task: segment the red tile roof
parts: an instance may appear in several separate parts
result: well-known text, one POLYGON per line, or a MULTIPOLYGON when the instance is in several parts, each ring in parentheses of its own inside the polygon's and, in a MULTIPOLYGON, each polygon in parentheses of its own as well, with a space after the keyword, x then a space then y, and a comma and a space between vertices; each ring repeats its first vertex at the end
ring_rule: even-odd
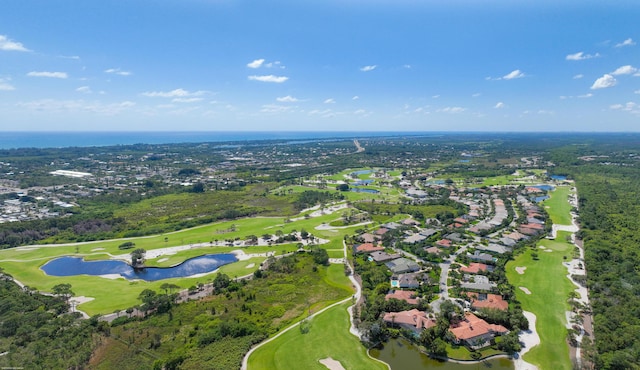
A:
POLYGON ((385 296, 385 300, 389 300, 393 298, 404 301, 410 304, 418 304, 418 298, 415 298, 416 294, 414 291, 408 291, 396 290, 392 293, 388 294, 385 296))
POLYGON ((384 247, 373 245, 375 244, 369 243, 365 243, 358 245, 356 248, 356 252, 359 253, 369 253, 377 251, 383 251, 384 247))
POLYGON ((436 244, 445 247, 449 247, 453 244, 452 243, 450 240, 446 239, 442 239, 438 241, 437 240, 436 244))
POLYGON ((467 273, 476 274, 481 271, 487 271, 488 267, 486 264, 480 263, 471 263, 468 267, 464 267, 460 268, 460 271, 463 272, 467 273))
POLYGON ((477 293, 469 292, 468 296, 472 298, 472 302, 471 307, 477 310, 483 308, 497 309, 505 311, 508 309, 508 302, 503 300, 502 296, 493 294, 486 294, 486 299, 478 299, 481 298, 485 298, 485 296, 477 293))
POLYGON ((477 317, 470 312, 465 312, 465 320, 459 323, 457 327, 450 328, 449 331, 460 341, 466 341, 476 337, 492 333, 505 333, 509 331, 503 326, 499 325, 489 324, 485 321, 477 317))
POLYGON ((408 311, 385 313, 383 320, 386 322, 391 323, 409 325, 414 327, 417 329, 425 329, 436 326, 435 320, 427 318, 425 313, 416 309, 411 309, 413 310, 408 311))

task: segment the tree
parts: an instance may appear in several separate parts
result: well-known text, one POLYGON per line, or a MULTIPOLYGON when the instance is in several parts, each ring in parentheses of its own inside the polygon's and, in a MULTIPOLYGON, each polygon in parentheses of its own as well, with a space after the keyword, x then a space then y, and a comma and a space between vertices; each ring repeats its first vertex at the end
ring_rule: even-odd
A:
POLYGON ((134 268, 137 268, 145 266, 144 265, 146 250, 141 248, 138 248, 131 252, 131 263, 134 268))
POLYGON ((64 284, 58 284, 52 287, 52 293, 57 296, 61 297, 66 301, 68 301, 70 297, 74 296, 74 292, 71 290, 72 286, 73 285, 66 283, 62 283, 64 284))

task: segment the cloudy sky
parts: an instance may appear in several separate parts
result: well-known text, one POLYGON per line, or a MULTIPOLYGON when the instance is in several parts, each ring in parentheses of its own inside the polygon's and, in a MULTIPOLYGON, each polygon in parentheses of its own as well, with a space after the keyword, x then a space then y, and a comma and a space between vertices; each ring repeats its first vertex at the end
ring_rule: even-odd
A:
POLYGON ((640 131, 640 5, 637 1, 455 0, 162 0, 92 1, 8 0, 3 2, 0 13, 0 130, 20 131, 41 130, 153 130, 218 131, 222 130, 469 131, 640 131))

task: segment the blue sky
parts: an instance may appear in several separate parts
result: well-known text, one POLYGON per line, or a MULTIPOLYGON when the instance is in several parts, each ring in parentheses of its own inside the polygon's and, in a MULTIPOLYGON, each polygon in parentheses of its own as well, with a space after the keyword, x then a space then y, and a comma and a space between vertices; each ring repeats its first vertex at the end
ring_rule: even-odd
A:
POLYGON ((253 1, 211 0, 130 0, 126 1, 4 0, 0 14, 0 130, 196 131, 246 130, 445 131, 640 131, 640 5, 635 1, 592 1, 328 0, 253 1))

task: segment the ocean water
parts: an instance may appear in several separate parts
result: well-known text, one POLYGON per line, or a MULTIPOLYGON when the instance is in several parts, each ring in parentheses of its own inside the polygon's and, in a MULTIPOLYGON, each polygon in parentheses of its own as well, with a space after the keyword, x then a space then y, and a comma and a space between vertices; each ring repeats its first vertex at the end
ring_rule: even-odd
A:
POLYGON ((121 145, 142 144, 196 143, 215 142, 229 142, 263 140, 285 140, 293 142, 356 138, 377 137, 420 136, 430 136, 434 133, 406 132, 355 132, 351 131, 329 132, 277 131, 251 132, 232 132, 225 132, 0 132, 0 149, 31 148, 91 147, 121 145))

